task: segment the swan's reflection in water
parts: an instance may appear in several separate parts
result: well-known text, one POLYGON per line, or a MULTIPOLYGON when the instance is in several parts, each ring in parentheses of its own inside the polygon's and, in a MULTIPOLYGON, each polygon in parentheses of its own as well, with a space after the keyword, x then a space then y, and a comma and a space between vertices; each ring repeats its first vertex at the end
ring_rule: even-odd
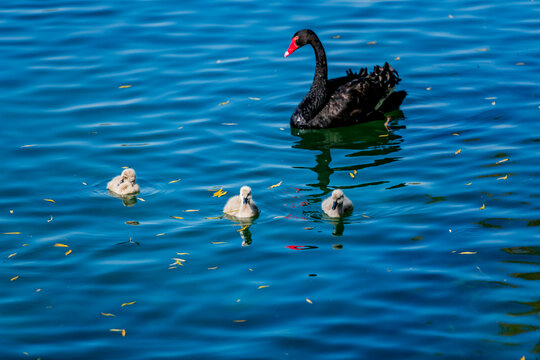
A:
MULTIPOLYGON (((315 172, 318 182, 307 184, 311 188, 321 190, 310 195, 309 202, 318 204, 322 202, 324 196, 339 187, 330 185, 330 176, 336 172, 357 173, 356 177, 361 177, 361 171, 370 168, 391 163, 400 159, 396 153, 401 150, 402 137, 393 132, 406 127, 396 125, 395 119, 403 118, 403 114, 400 110, 392 113, 391 130, 387 128, 384 121, 375 121, 354 126, 340 128, 317 130, 291 129, 291 134, 299 138, 292 148, 314 151, 316 165, 311 167, 301 166, 293 166, 298 169, 305 169, 315 172), (348 165, 332 167, 332 153, 347 153, 343 156, 349 161, 348 165)), ((333 234, 339 236, 343 234, 347 217, 339 219, 332 218, 325 216, 316 216, 334 225, 335 228, 333 234)), ((342 189, 351 189, 373 185, 383 184, 389 182, 382 179, 374 182, 366 183, 358 181, 346 186, 338 186, 342 189)), ((340 164, 345 159, 340 159, 340 164)))
POLYGON ((137 195, 120 195, 108 190, 109 195, 116 198, 121 199, 124 206, 129 207, 134 206, 137 202, 137 195))
POLYGON ((258 218, 258 215, 250 218, 239 218, 228 214, 224 214, 223 217, 239 225, 241 229, 237 230, 242 240, 241 246, 250 246, 252 243, 252 235, 250 231, 250 227, 252 226, 254 221, 258 218))

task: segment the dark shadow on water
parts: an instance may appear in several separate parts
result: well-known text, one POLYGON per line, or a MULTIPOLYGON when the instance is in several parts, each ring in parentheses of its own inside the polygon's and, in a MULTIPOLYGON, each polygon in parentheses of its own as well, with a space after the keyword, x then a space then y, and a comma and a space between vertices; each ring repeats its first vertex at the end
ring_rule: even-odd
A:
MULTIPOLYGON (((397 126, 395 119, 391 123, 388 131, 383 121, 377 121, 346 127, 320 130, 298 129, 291 129, 291 134, 300 138, 292 147, 296 148, 315 151, 316 166, 312 167, 295 166, 294 168, 311 170, 317 174, 317 182, 307 185, 321 190, 321 194, 313 195, 319 198, 335 189, 330 186, 330 176, 337 171, 352 172, 357 171, 357 175, 361 177, 361 171, 372 167, 390 163, 399 160, 395 153, 401 149, 400 145, 403 140, 401 136, 395 134, 396 130, 405 128, 405 126, 397 126), (357 159, 358 164, 341 167, 331 167, 333 150, 351 150, 345 157, 357 159)), ((385 181, 373 183, 364 183, 357 181, 355 185, 343 187, 343 189, 360 187, 384 183, 385 181)))

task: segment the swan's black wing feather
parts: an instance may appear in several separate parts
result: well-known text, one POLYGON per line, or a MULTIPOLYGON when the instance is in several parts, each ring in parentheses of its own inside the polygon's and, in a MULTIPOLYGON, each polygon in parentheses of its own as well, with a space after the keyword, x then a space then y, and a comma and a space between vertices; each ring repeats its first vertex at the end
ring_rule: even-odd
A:
POLYGON ((373 71, 369 75, 363 68, 357 75, 348 70, 346 77, 329 80, 329 90, 335 87, 335 90, 331 92, 326 104, 320 112, 312 119, 308 123, 308 128, 327 128, 351 125, 376 119, 383 119, 383 111, 392 106, 384 106, 387 100, 392 99, 394 102, 399 101, 399 105, 407 93, 398 91, 399 96, 392 96, 393 89, 399 83, 400 79, 396 71, 387 63, 383 66, 375 66, 373 71))

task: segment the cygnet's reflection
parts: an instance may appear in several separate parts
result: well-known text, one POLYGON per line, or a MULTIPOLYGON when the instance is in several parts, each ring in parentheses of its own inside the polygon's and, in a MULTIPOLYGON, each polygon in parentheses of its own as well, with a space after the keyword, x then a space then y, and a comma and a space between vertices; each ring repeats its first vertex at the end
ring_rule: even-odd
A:
POLYGON ((121 199, 124 206, 129 207, 134 206, 137 202, 137 196, 135 195, 120 195, 109 190, 108 192, 110 196, 112 196, 121 199))
POLYGON ((251 226, 258 216, 258 215, 251 218, 240 218, 226 214, 224 214, 224 217, 236 223, 241 227, 238 231, 242 240, 242 246, 250 246, 252 243, 252 235, 250 231, 251 226))

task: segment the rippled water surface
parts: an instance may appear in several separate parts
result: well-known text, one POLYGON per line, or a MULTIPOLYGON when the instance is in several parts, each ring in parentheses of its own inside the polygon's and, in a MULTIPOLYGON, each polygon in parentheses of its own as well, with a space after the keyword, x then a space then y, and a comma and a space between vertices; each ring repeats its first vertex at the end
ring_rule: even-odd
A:
POLYGON ((0 4, 0 116, 2 123, 0 190, 0 359, 489 359, 539 359, 540 319, 540 120, 540 1, 317 1, 313 2, 249 1, 47 1, 28 0, 0 4), (342 76, 347 70, 389 62, 399 71, 407 98, 386 129, 382 120, 344 129, 296 132, 289 128, 289 116, 310 86, 314 70, 313 52, 306 47, 283 59, 295 30, 313 28, 326 46, 330 77, 342 76), (220 217, 227 198, 249 183, 262 214, 250 223, 220 217), (106 183, 127 165, 136 169, 142 192, 128 205, 106 192, 106 183), (342 188, 355 204, 354 214, 339 222, 321 215, 320 203, 334 188, 342 188), (212 196, 222 186, 225 197, 212 196))

